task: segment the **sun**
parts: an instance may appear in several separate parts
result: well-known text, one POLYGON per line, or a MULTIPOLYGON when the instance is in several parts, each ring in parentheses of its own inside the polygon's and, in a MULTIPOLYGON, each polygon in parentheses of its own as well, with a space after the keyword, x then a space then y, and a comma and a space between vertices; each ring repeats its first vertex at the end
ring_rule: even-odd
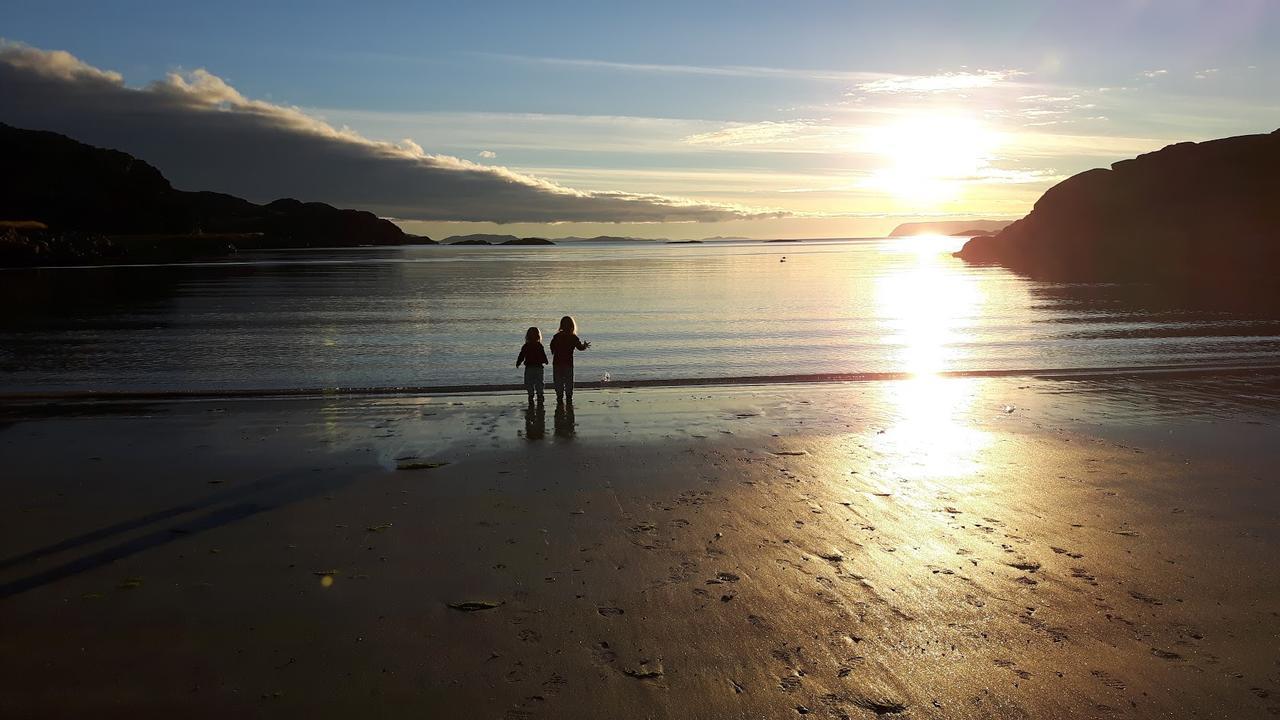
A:
POLYGON ((979 176, 998 144, 998 135, 979 121, 969 116, 948 114, 928 114, 908 117, 895 123, 870 130, 867 139, 869 151, 885 158, 887 165, 873 174, 869 182, 872 186, 918 208, 929 208, 956 199, 962 194, 965 182, 979 176))

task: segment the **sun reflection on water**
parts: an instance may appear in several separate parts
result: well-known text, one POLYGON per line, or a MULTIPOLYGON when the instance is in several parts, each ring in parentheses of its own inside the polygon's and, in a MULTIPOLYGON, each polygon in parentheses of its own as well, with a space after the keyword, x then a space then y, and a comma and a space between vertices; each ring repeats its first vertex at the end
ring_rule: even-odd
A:
POLYGON ((978 452, 990 442, 987 433, 972 425, 972 416, 978 389, 974 379, 944 377, 940 373, 957 369, 965 354, 965 343, 985 300, 979 283, 952 267, 949 254, 957 240, 943 237, 906 237, 895 250, 907 257, 902 267, 879 278, 875 295, 885 332, 882 342, 894 347, 899 371, 910 373, 909 379, 881 384, 889 414, 887 427, 876 438, 881 450, 893 459, 893 472, 903 478, 968 476, 978 469, 978 452))

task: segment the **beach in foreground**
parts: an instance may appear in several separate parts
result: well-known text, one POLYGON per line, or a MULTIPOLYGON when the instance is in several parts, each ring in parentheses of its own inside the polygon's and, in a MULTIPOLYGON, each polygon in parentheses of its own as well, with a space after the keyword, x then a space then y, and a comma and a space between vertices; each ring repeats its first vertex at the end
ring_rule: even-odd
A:
POLYGON ((865 383, 583 391, 573 413, 530 410, 514 395, 11 405, 0 416, 4 503, 0 537, 0 717, 373 717, 419 713, 434 717, 728 718, 745 717, 954 718, 1261 717, 1280 713, 1280 523, 1276 518, 1276 375, 1236 377, 936 378, 865 383))

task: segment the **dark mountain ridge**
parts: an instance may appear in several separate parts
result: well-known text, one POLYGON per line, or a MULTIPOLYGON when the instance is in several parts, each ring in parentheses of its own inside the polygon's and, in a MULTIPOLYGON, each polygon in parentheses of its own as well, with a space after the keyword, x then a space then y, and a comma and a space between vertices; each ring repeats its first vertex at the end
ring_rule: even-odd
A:
POLYGON ((405 234, 398 226, 367 211, 341 209, 322 203, 283 199, 261 205, 224 193, 177 191, 157 168, 124 152, 91 146, 56 133, 21 129, 0 123, 0 158, 4 158, 4 172, 0 172, 0 220, 37 221, 48 227, 47 231, 6 231, 0 263, 17 264, 135 258, 145 248, 164 245, 164 256, 224 254, 236 248, 328 247, 420 243, 431 240, 405 234), (151 236, 155 241, 146 243, 114 241, 111 236, 151 236), (232 249, 224 238, 210 244, 209 236, 235 237, 232 249))

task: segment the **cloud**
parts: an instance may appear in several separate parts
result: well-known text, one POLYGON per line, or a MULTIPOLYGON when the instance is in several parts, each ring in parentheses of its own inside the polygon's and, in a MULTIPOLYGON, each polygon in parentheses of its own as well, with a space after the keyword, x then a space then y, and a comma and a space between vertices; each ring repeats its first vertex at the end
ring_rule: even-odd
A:
POLYGON ((1031 127, 1074 123, 1087 120, 1097 121, 1106 120, 1104 116, 1087 114, 1098 108, 1095 102, 1087 102, 1080 93, 1054 95, 1045 93, 1019 96, 1016 105, 1011 111, 995 111, 995 114, 1021 120, 1023 125, 1031 127))
POLYGON ((478 157, 485 159, 493 159, 497 157, 497 155, 495 152, 488 150, 483 150, 477 153, 478 157))
POLYGON ((690 65, 622 62, 595 59, 548 57, 491 53, 473 53, 478 56, 530 65, 550 65, 583 69, 635 73, 752 78, 784 78, 802 80, 853 83, 858 90, 848 94, 869 93, 932 93, 984 88, 1027 74, 1023 71, 1011 69, 994 71, 986 70, 947 72, 930 75, 909 75, 886 72, 791 68, 732 65, 690 65))
POLYGON ((857 87, 861 92, 879 94, 883 93, 898 94, 904 93, 919 94, 929 94, 987 88, 1023 74, 1021 71, 1011 70, 991 71, 980 70, 972 72, 950 72, 928 75, 886 77, 861 83, 857 87))
POLYGON ((690 135, 682 139, 688 145, 699 145, 723 147, 730 147, 782 142, 798 139, 816 126, 814 122, 803 120, 796 121, 766 121, 754 123, 737 123, 717 130, 690 135))
POLYGON ((891 74, 871 72, 728 65, 716 65, 710 66, 622 62, 593 59, 546 57, 491 53, 473 53, 478 56, 516 63, 538 65, 550 65, 583 69, 643 73, 721 77, 765 78, 785 78, 822 81, 861 82, 897 77, 891 74))
POLYGON ((44 50, 0 40, 0 121, 17 126, 61 132, 84 142, 124 150, 158 166, 179 188, 222 191, 261 201, 287 196, 371 210, 382 215, 406 220, 520 222, 656 222, 715 221, 784 217, 786 212, 619 191, 581 191, 503 167, 484 165, 446 155, 430 154, 409 138, 393 144, 369 139, 346 127, 336 127, 299 109, 247 98, 221 78, 203 69, 171 74, 142 88, 128 87, 120 74, 95 68, 65 52, 44 50))
POLYGON ((1168 71, 1165 69, 1156 69, 1154 70, 1144 71, 1139 74, 1142 77, 1148 79, 1154 79, 1161 76, 1167 75, 1168 71))

